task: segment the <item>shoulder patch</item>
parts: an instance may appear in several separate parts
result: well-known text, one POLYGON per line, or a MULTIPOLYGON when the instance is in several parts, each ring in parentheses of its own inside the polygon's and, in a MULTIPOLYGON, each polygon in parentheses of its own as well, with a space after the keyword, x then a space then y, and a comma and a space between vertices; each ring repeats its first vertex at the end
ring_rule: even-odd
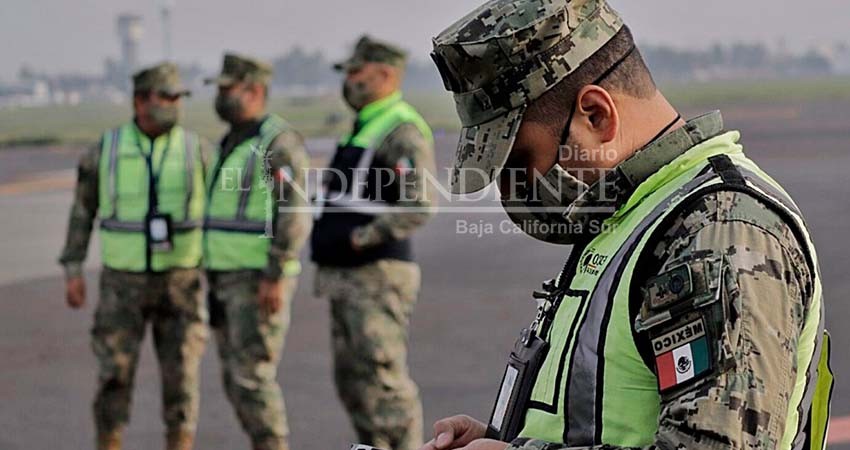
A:
POLYGON ((642 288, 643 297, 649 302, 650 309, 655 310, 663 308, 683 300, 689 297, 693 294, 694 288, 691 269, 688 264, 681 264, 666 272, 652 278, 642 288))
POLYGON ((704 319, 700 317, 698 319, 677 327, 657 337, 651 339, 654 353, 660 392, 665 392, 689 381, 700 377, 712 371, 712 362, 707 339, 704 319))
POLYGON ((673 350, 705 336, 705 325, 703 319, 701 318, 682 325, 652 339, 653 351, 656 356, 669 352, 673 350))
POLYGON ((635 330, 644 334, 653 352, 646 356, 653 360, 659 391, 663 397, 674 396, 698 387, 704 379, 734 366, 727 329, 729 313, 723 287, 725 257, 718 255, 703 255, 683 262, 648 280, 641 289, 643 303, 635 324, 635 330))

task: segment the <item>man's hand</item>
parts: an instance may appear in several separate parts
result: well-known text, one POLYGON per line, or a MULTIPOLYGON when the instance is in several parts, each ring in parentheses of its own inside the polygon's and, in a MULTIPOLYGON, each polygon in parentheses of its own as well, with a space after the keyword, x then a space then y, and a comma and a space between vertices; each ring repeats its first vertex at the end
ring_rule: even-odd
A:
POLYGON ((66 301, 69 307, 75 309, 81 308, 85 303, 86 298, 85 283, 84 278, 80 276, 67 278, 65 287, 66 289, 66 301))
POLYGON ((270 316, 276 313, 281 309, 282 303, 282 279, 273 279, 261 278, 258 289, 258 299, 261 310, 270 316))
POLYGON ((356 229, 350 234, 349 238, 351 247, 355 252, 359 252, 364 248, 359 237, 358 230, 356 229))
MULTIPOLYGON (((478 439, 484 438, 486 431, 486 425, 466 415, 458 415, 437 421, 433 426, 434 432, 434 438, 423 446, 420 450, 451 450, 463 448, 478 439)), ((489 450, 490 447, 471 447, 470 450, 489 450)), ((494 447, 500 450, 504 448, 494 447)))

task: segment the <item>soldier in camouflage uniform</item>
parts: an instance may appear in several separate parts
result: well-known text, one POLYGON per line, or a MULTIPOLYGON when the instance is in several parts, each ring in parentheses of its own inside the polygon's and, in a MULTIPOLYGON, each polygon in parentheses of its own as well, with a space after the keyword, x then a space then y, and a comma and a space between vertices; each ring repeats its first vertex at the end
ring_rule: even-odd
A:
POLYGON ((435 167, 431 131, 417 112, 403 100, 399 91, 406 55, 394 46, 363 36, 350 59, 334 67, 346 75, 343 91, 346 102, 358 113, 353 130, 342 138, 323 181, 319 210, 311 240, 312 258, 318 265, 315 283, 316 295, 330 298, 332 313, 332 337, 337 391, 350 416, 360 442, 382 448, 400 450, 414 449, 421 444, 422 414, 417 386, 410 377, 406 361, 409 319, 420 288, 420 269, 413 259, 410 240, 414 231, 426 222, 433 206, 426 189, 425 173, 435 167))
POLYGON ((221 142, 208 172, 208 207, 205 220, 204 257, 210 288, 209 296, 210 322, 217 340, 225 391, 255 450, 288 450, 288 430, 284 401, 276 376, 289 323, 289 312, 300 272, 299 253, 309 234, 310 222, 304 190, 305 173, 309 162, 302 137, 279 116, 265 112, 272 69, 267 63, 245 56, 226 54, 220 76, 206 81, 218 86, 215 108, 220 118, 231 126, 221 142))
POLYGON ((657 89, 627 27, 604 0, 492 0, 436 36, 433 55, 447 88, 453 92, 463 127, 452 181, 454 193, 472 193, 498 180, 507 215, 528 234, 543 241, 574 246, 562 272, 533 296, 538 302, 538 316, 515 344, 489 424, 462 415, 435 423, 434 437, 422 450, 536 450, 618 448, 671 449, 820 449, 825 447, 832 376, 828 368, 829 338, 823 331, 823 298, 816 253, 800 212, 785 191, 744 154, 737 131, 724 131, 719 111, 685 122, 657 89))
POLYGON ((66 274, 66 296, 70 307, 79 308, 85 303, 85 290, 82 267, 95 219, 99 221, 103 268, 100 278, 100 295, 92 330, 92 346, 99 363, 99 377, 94 409, 98 449, 121 449, 122 432, 128 421, 134 376, 143 339, 150 322, 162 378, 163 418, 167 428, 166 449, 191 449, 197 421, 199 400, 198 368, 206 340, 206 310, 203 306, 199 268, 201 255, 201 221, 203 210, 203 163, 198 136, 177 126, 181 105, 180 98, 188 93, 181 85, 176 66, 168 63, 144 70, 133 76, 134 121, 104 134, 102 142, 83 155, 79 164, 78 178, 65 247, 60 258, 66 274), (173 231, 171 249, 152 248, 145 224, 154 215, 168 215, 173 231))

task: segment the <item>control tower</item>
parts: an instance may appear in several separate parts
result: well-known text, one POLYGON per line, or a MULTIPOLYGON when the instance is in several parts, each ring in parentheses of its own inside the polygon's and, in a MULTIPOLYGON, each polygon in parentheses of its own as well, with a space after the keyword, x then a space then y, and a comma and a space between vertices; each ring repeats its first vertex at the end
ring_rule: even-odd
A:
POLYGON ((162 24, 163 50, 163 56, 165 60, 173 61, 172 26, 172 11, 177 0, 158 0, 157 2, 159 7, 162 24))
POLYGON ((121 44, 121 57, 120 66, 128 75, 138 68, 139 62, 139 43, 142 37, 143 29, 141 23, 142 17, 134 14, 120 14, 117 19, 117 31, 121 44))

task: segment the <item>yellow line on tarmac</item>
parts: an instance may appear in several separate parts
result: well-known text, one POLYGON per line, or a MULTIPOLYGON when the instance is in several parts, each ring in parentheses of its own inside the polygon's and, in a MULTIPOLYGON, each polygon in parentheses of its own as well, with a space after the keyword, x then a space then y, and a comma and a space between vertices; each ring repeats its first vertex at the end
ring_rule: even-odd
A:
MULTIPOLYGON (((72 189, 76 182, 76 169, 61 170, 46 172, 41 172, 33 175, 28 178, 0 184, 0 195, 19 195, 39 192, 43 192, 72 189)), ((312 157, 310 163, 312 168, 323 167, 328 163, 328 157, 312 157)))
POLYGON ((76 181, 76 172, 73 168, 59 171, 43 172, 39 173, 29 178, 4 184, 0 184, 0 195, 18 195, 37 192, 42 192, 69 189, 73 187, 76 181))

